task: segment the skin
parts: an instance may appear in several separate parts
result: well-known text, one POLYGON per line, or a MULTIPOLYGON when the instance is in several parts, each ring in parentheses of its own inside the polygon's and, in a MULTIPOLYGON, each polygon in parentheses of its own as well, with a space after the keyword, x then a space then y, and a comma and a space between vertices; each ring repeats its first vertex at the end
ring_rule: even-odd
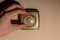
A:
MULTIPOLYGON (((11 19, 12 17, 17 15, 20 14, 28 15, 28 13, 26 11, 18 9, 19 10, 10 11, 12 12, 7 12, 0 20, 0 36, 3 36, 8 34, 14 31, 18 30, 22 28, 25 28, 27 26, 25 24, 21 24, 19 25, 15 24, 15 25, 10 23, 11 21, 11 19)), ((19 8, 24 9, 22 6, 15 4, 12 5, 5 10, 6 11, 7 11, 11 10, 15 8, 19 8)))

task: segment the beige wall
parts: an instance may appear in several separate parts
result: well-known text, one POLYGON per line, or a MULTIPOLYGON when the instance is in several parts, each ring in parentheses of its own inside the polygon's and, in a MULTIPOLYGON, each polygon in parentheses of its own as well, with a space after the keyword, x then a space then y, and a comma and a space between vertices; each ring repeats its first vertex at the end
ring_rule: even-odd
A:
POLYGON ((56 0, 52 1, 52 0, 51 1, 47 0, 49 1, 45 0, 16 0, 19 1, 25 8, 28 7, 33 8, 37 8, 40 12, 40 29, 38 30, 20 30, 13 32, 6 36, 2 37, 0 37, 0 40, 60 40, 60 1, 56 0))

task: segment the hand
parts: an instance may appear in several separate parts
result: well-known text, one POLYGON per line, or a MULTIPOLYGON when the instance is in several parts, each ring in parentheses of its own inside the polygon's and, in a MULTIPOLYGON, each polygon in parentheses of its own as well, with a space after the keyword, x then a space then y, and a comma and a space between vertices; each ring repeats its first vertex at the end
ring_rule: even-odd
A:
MULTIPOLYGON (((5 14, 0 20, 0 36, 2 36, 14 31, 18 30, 22 28, 25 28, 27 26, 24 24, 19 25, 15 24, 11 24, 11 18, 16 15, 21 14, 28 15, 27 12, 26 12, 22 10, 18 9, 19 10, 14 10, 10 12, 5 13, 5 14)), ((9 10, 11 10, 18 7, 24 9, 22 6, 14 5, 13 5, 6 10, 6 11, 9 10)))

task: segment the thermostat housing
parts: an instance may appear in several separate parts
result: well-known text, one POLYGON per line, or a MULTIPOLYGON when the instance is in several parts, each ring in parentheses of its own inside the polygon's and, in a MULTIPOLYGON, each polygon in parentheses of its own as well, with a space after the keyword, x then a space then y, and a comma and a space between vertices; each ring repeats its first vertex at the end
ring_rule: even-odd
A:
POLYGON ((29 15, 28 16, 21 14, 18 15, 13 17, 11 20, 11 23, 14 24, 26 24, 27 26, 28 27, 21 29, 24 30, 32 30, 39 29, 40 25, 40 18, 39 11, 37 9, 31 8, 27 8, 25 9, 26 11, 29 15))

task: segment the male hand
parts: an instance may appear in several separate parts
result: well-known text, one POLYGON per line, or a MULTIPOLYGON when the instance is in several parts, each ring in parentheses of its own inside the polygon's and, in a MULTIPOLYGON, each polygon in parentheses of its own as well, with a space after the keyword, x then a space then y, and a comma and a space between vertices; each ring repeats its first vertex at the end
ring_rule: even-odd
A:
POLYGON ((10 12, 5 13, 5 14, 0 20, 0 36, 2 36, 14 31, 18 30, 22 28, 25 28, 27 26, 24 24, 19 25, 17 24, 11 24, 11 18, 19 14, 29 15, 28 14, 28 13, 23 10, 20 10, 20 9, 25 9, 21 6, 19 5, 15 5, 15 4, 11 6, 7 9, 4 11, 7 11, 11 10, 15 8, 21 8, 16 10, 14 10, 10 12))

